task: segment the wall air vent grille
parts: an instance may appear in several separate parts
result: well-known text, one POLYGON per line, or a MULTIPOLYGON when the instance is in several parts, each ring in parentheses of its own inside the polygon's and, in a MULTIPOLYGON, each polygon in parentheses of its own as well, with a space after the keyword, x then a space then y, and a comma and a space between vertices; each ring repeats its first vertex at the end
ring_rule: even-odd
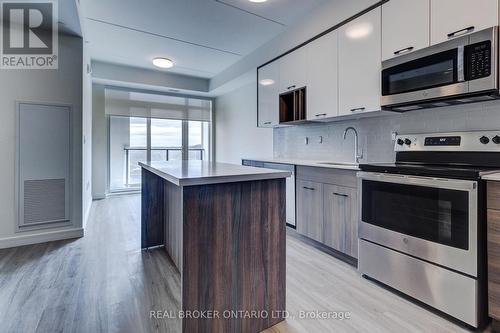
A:
POLYGON ((43 223, 65 221, 66 219, 66 179, 46 179, 44 180, 28 180, 24 181, 24 225, 43 223))

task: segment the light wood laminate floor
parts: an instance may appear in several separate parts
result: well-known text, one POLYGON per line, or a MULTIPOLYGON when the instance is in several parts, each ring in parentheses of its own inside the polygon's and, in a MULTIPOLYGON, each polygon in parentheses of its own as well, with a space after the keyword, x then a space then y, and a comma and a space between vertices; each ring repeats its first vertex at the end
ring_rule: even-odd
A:
MULTIPOLYGON (((178 312, 180 305, 180 277, 163 249, 140 251, 140 195, 125 195, 94 202, 84 238, 80 239, 47 243, 10 249, 0 250, 0 332, 83 332, 87 333, 108 332, 180 332, 179 319, 150 319, 150 311, 155 310, 178 312)), ((287 308, 291 318, 265 332, 305 332, 309 333, 342 332, 468 332, 461 327, 396 295, 361 277, 354 268, 289 236, 287 240, 287 308), (344 311, 350 313, 351 319, 300 319, 300 311, 344 311)))

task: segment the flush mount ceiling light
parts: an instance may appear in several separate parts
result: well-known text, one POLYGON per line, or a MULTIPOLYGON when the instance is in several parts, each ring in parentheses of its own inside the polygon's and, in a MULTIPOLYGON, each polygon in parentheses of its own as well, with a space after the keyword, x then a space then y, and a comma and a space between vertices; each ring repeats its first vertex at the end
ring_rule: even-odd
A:
POLYGON ((153 59, 153 65, 160 68, 170 68, 174 66, 174 65, 173 61, 167 58, 158 57, 153 59))
POLYGON ((262 3, 267 1, 269 0, 249 0, 250 2, 257 3, 262 3))
POLYGON ((353 39, 357 39, 365 37, 371 34, 373 30, 373 28, 372 24, 368 23, 361 23, 351 27, 346 30, 346 34, 349 38, 353 39))
POLYGON ((274 80, 270 79, 263 79, 258 82, 263 86, 267 86, 272 85, 276 82, 274 80))

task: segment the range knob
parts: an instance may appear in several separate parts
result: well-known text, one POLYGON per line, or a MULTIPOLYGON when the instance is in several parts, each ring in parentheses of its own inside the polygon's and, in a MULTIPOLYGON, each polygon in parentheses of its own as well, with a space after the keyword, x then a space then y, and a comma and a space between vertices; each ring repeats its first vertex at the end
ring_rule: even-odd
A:
POLYGON ((493 143, 498 144, 500 144, 500 136, 496 135, 496 136, 492 138, 493 143))
POLYGON ((412 141, 411 140, 407 138, 408 139, 405 139, 404 143, 409 146, 411 145, 412 141))
POLYGON ((402 139, 398 139, 397 142, 397 144, 401 146, 404 145, 405 141, 402 139))
POLYGON ((490 140, 488 137, 484 136, 483 135, 480 139, 480 142, 483 144, 487 144, 491 141, 490 140))

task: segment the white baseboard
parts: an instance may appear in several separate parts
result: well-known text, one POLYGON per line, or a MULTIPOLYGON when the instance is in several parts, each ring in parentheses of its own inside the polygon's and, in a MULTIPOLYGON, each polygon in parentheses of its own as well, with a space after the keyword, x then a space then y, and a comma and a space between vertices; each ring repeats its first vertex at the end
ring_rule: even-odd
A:
POLYGON ((57 231, 51 231, 35 234, 25 235, 21 235, 13 237, 4 238, 0 238, 0 249, 15 247, 34 244, 66 239, 79 238, 84 236, 84 228, 75 228, 73 229, 69 229, 57 231))

